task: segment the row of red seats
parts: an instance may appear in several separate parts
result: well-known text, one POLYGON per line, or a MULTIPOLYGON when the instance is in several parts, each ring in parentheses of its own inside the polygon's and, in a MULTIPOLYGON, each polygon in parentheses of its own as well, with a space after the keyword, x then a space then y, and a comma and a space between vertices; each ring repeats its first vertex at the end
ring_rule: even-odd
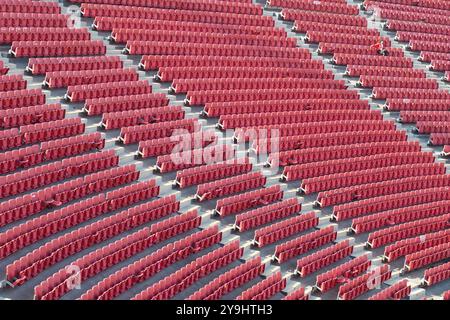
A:
MULTIPOLYGON (((309 110, 348 110, 352 109, 357 110, 369 109, 368 100, 344 99, 334 99, 310 99, 288 100, 245 101, 215 103, 206 103, 201 114, 207 117, 217 117, 222 115, 275 112, 283 112, 309 110)), ((297 80, 301 82, 308 83, 313 87, 316 85, 315 80, 311 79, 297 80)), ((316 80, 320 83, 325 83, 331 80, 316 80)), ((331 87, 334 83, 339 84, 339 81, 334 81, 329 83, 331 87)), ((175 81, 173 82, 178 84, 181 82, 175 81)), ((214 80, 210 80, 213 84, 214 87, 214 80)), ((261 79, 262 84, 266 82, 261 79)), ((232 80, 236 82, 240 80, 232 80)), ((291 79, 290 81, 296 81, 291 79)))
POLYGON ((118 69, 123 67, 123 63, 119 56, 88 56, 84 57, 67 57, 45 58, 30 58, 27 65, 26 70, 30 72, 34 75, 44 75, 48 72, 74 71, 91 70, 114 69, 118 69))
POLYGON ((192 255, 216 244, 222 239, 222 234, 218 229, 219 226, 215 225, 204 230, 197 232, 182 239, 172 242, 150 254, 131 264, 124 267, 95 285, 80 297, 81 300, 111 300, 137 284, 144 281, 164 269, 177 262, 187 258, 192 255))
POLYGON ((403 123, 414 123, 420 121, 449 121, 450 119, 450 114, 446 111, 418 111, 402 110, 400 111, 399 120, 403 123))
POLYGON ((6 110, 24 107, 35 105, 41 105, 45 103, 46 97, 44 93, 43 93, 41 89, 26 89, 22 90, 16 90, 12 91, 0 92, 0 109, 6 110))
POLYGON ((26 13, 30 13, 59 14, 61 10, 58 4, 53 2, 39 2, 28 0, 13 0, 15 1, 2 0, 0 3, 0 12, 9 12, 26 13))
POLYGON ((345 74, 349 76, 355 77, 360 76, 373 76, 409 78, 418 79, 422 79, 426 77, 425 71, 423 70, 410 69, 401 67, 385 67, 378 66, 375 68, 369 66, 363 65, 355 65, 351 64, 346 67, 345 74))
POLYGON ((443 174, 439 175, 430 175, 410 177, 393 180, 367 184, 320 192, 317 198, 317 204, 323 207, 348 202, 365 199, 398 193, 429 188, 449 186, 450 180, 447 175, 443 174))
POLYGON ((77 85, 69 86, 66 93, 65 98, 73 102, 77 102, 90 99, 111 97, 118 96, 140 95, 152 93, 152 88, 147 80, 139 80, 135 81, 129 81, 105 83, 99 83, 88 85, 77 85))
POLYGON ((394 131, 396 127, 393 121, 352 120, 344 120, 342 121, 302 123, 275 125, 259 126, 240 128, 236 128, 233 139, 237 142, 248 142, 261 136, 264 140, 272 137, 278 137, 297 136, 307 134, 311 135, 323 133, 321 134, 344 132, 378 131, 394 131))
POLYGON ((363 87, 378 87, 403 88, 426 89, 438 89, 439 87, 437 82, 435 79, 415 78, 390 77, 382 76, 373 76, 361 75, 358 83, 363 87))
POLYGON ((340 65, 353 65, 374 66, 387 67, 408 68, 413 68, 413 63, 412 59, 406 57, 386 56, 374 55, 372 56, 360 55, 349 53, 335 53, 333 56, 333 63, 340 65))
POLYGON ((445 173, 445 167, 443 164, 431 163, 425 163, 419 164, 393 166, 389 167, 357 171, 333 174, 319 177, 304 179, 300 185, 300 189, 303 193, 308 194, 329 190, 343 188, 351 186, 367 184, 415 176, 425 176, 445 173))
POLYGON ((411 40, 415 40, 433 42, 446 42, 450 40, 450 36, 440 35, 435 35, 424 33, 408 32, 402 31, 398 31, 395 36, 395 40, 400 41, 406 42, 411 40))
MULTIPOLYGON (((224 90, 258 89, 287 89, 298 88, 298 87, 307 89, 311 88, 334 89, 342 89, 346 88, 345 81, 340 80, 305 78, 284 78, 281 76, 277 76, 273 78, 251 78, 252 73, 256 70, 251 71, 248 75, 245 71, 246 78, 231 78, 195 79, 174 79, 172 83, 171 89, 173 93, 185 93, 189 91, 224 90)), ((236 71, 240 73, 239 67, 236 71)))
POLYGON ((300 287, 288 293, 282 300, 309 300, 309 294, 305 292, 305 288, 304 287, 300 287))
POLYGON ((435 89, 434 90, 426 89, 420 89, 400 88, 378 87, 374 87, 373 92, 371 97, 374 99, 390 99, 394 98, 415 99, 450 99, 450 94, 448 91, 435 89))
POLYGON ((262 274, 265 270, 265 264, 261 264, 261 257, 257 256, 220 275, 216 278, 192 294, 186 299, 191 300, 218 300, 225 295, 262 274))
POLYGON ((165 42, 192 43, 223 45, 263 46, 264 47, 296 47, 296 38, 288 38, 284 35, 276 36, 265 35, 263 38, 259 35, 252 35, 230 34, 207 32, 193 32, 184 30, 180 31, 167 30, 123 29, 113 28, 111 35, 111 39, 116 43, 126 43, 129 41, 165 42))
POLYGON ((67 56, 104 55, 106 52, 106 48, 102 40, 81 40, 77 41, 73 40, 74 41, 13 41, 9 52, 16 58, 44 57, 67 56))
POLYGON ((189 0, 182 3, 174 0, 163 1, 161 0, 127 0, 123 1, 109 0, 71 0, 71 2, 76 3, 106 4, 113 5, 119 4, 119 5, 135 7, 147 7, 167 9, 174 9, 198 11, 223 12, 232 13, 262 15, 262 8, 246 1, 235 1, 233 4, 221 1, 217 2, 212 2, 201 0, 189 0))
POLYGON ((449 60, 450 58, 450 53, 441 52, 425 51, 421 51, 419 56, 418 59, 419 61, 426 62, 430 62, 435 59, 444 60, 449 60))
POLYGON ((390 11, 404 12, 434 15, 446 15, 445 4, 443 7, 437 6, 433 8, 429 8, 422 6, 422 3, 419 3, 417 6, 412 3, 390 3, 375 1, 365 1, 363 4, 363 8, 366 10, 373 10, 374 8, 381 9, 386 9, 390 11))
POLYGON ((256 14, 252 15, 223 12, 214 12, 173 9, 147 8, 128 6, 124 6, 97 4, 82 3, 80 8, 82 16, 93 18, 100 16, 131 18, 141 18, 156 20, 186 21, 204 23, 228 24, 243 25, 259 26, 274 27, 274 22, 271 17, 256 14))
MULTIPOLYGON (((357 12, 353 13, 353 15, 346 14, 345 10, 340 13, 334 11, 330 12, 311 11, 307 11, 291 9, 283 9, 280 14, 280 16, 283 20, 292 21, 298 20, 303 21, 319 22, 330 23, 338 25, 343 25, 363 27, 367 27, 367 20, 363 17, 356 14, 357 12)), ((358 10, 355 6, 353 10, 358 10)), ((316 4, 320 6, 322 4, 316 4)), ((336 8, 332 8, 333 11, 336 8)))
POLYGON ((54 264, 66 258, 91 246, 104 241, 141 225, 168 215, 179 210, 180 204, 173 195, 155 200, 120 212, 112 216, 107 217, 54 239, 29 253, 25 256, 9 264, 6 268, 6 278, 15 285, 19 285, 36 276, 54 264))
POLYGON ((267 188, 263 188, 241 194, 218 200, 216 204, 215 211, 219 216, 224 217, 229 215, 234 214, 257 207, 257 206, 270 204, 280 200, 283 198, 283 192, 278 184, 267 188))
POLYGON ((355 278, 350 280, 339 287, 338 299, 343 300, 353 300, 358 297, 371 290, 376 288, 386 281, 390 279, 392 275, 389 265, 386 264, 379 267, 375 268, 368 272, 355 278))
POLYGON ((308 31, 331 32, 337 34, 352 34, 372 36, 379 36, 379 31, 375 29, 369 29, 365 27, 360 27, 356 26, 335 24, 324 22, 318 22, 308 21, 296 20, 292 29, 294 31, 302 33, 307 33, 308 31))
POLYGON ((444 145, 444 150, 446 145, 450 144, 450 133, 431 133, 429 139, 429 144, 435 146, 440 145, 444 145))
POLYGON ((211 182, 198 185, 196 194, 195 196, 200 202, 237 193, 264 186, 266 182, 266 177, 260 172, 251 172, 248 173, 229 178, 218 180, 211 182))
POLYGON ((169 101, 166 95, 162 93, 146 93, 140 94, 108 97, 89 99, 86 100, 83 109, 87 114, 89 116, 99 115, 104 113, 133 110, 152 108, 167 106, 169 101))
POLYGON ((321 274, 316 277, 316 282, 315 287, 322 293, 328 292, 339 284, 343 282, 356 277, 362 273, 366 272, 371 266, 371 261, 367 253, 357 257, 332 269, 321 274))
MULTIPOLYGON (((369 46, 376 42, 379 39, 379 35, 368 35, 352 34, 348 34, 336 33, 328 31, 310 31, 306 31, 305 42, 314 43, 324 42, 327 43, 343 43, 353 45, 364 45, 369 46)), ((390 47, 390 41, 388 37, 380 37, 386 47, 390 47)))
POLYGON ((430 65, 429 68, 430 70, 437 71, 450 71, 450 61, 444 60, 432 60, 430 65))
POLYGON ((298 215, 292 217, 270 225, 256 230, 254 235, 253 244, 257 245, 260 248, 296 234, 315 227, 319 224, 319 219, 314 212, 310 212, 298 215))
POLYGON ((268 0, 266 5, 277 7, 296 9, 303 11, 305 10, 310 11, 325 12, 329 12, 342 14, 353 15, 357 15, 359 11, 357 6, 350 5, 343 1, 325 1, 324 3, 318 2, 310 2, 306 0, 268 0))
POLYGON ((405 280, 401 280, 393 285, 390 286, 383 290, 368 298, 368 300, 400 300, 408 296, 411 292, 411 286, 408 282, 408 280, 404 279, 405 280))
POLYGON ((421 21, 416 21, 394 20, 390 19, 386 21, 385 26, 388 30, 395 31, 399 31, 414 32, 430 34, 437 34, 450 35, 450 29, 447 25, 442 25, 426 23, 421 21))
POLYGON ((274 159, 278 159, 281 166, 294 165, 329 160, 349 158, 353 158, 378 154, 396 152, 402 152, 417 151, 417 144, 413 142, 403 141, 396 142, 383 142, 365 143, 348 145, 320 147, 296 150, 284 151, 277 153, 273 153, 269 155, 268 163, 270 164, 274 159))
MULTIPOLYGON (((243 74, 249 79, 248 82, 253 82, 252 78, 276 78, 293 80, 299 78, 323 79, 332 80, 333 76, 332 72, 328 70, 316 69, 290 68, 244 67, 160 67, 156 78, 161 81, 167 81, 189 79, 198 79, 211 78, 211 80, 218 79, 226 79, 235 78, 242 79, 243 74)), ((345 88, 344 83, 341 82, 341 86, 335 86, 338 88, 345 88)), ((240 90, 245 89, 245 86, 236 88, 236 90, 240 90)), ((227 88, 219 88, 215 90, 224 90, 227 88)), ((276 89, 276 87, 270 87, 266 89, 276 89)), ((205 89, 209 91, 213 89, 205 89)), ((293 89, 298 87, 296 85, 293 89)))
MULTIPOLYGON (((279 112, 244 114, 221 115, 218 124, 224 129, 271 125, 308 122, 340 121, 343 120, 382 120, 383 118, 381 112, 377 110, 328 110, 324 112, 320 110, 316 110, 308 111, 279 112)), ((333 90, 327 90, 328 93, 333 90)), ((345 91, 348 92, 355 92, 353 91, 345 91)))
POLYGON ((448 243, 450 235, 450 230, 443 230, 436 232, 427 234, 401 240, 397 241, 394 243, 385 247, 383 256, 383 260, 387 262, 395 261, 397 259, 403 256, 442 244, 448 243))
MULTIPOLYGON (((307 148, 324 147, 332 145, 346 145, 366 143, 386 142, 403 141, 407 141, 407 135, 405 131, 385 130, 378 130, 374 131, 351 132, 342 132, 334 133, 316 134, 300 136, 294 136, 282 137, 278 139, 274 138, 257 140, 252 143, 252 148, 257 154, 267 152, 272 149, 273 142, 278 143, 277 151, 295 150, 301 148, 307 148)), ((286 178, 283 174, 282 178, 286 178)))
MULTIPOLYGON (((370 231, 381 228, 385 226, 421 219, 444 214, 448 211, 448 207, 450 203, 447 199, 443 201, 437 201, 429 203, 425 202, 417 205, 402 207, 381 212, 353 219, 351 229, 357 234, 370 231)), ((344 214, 340 214, 341 219, 344 214)))
POLYGON ((205 131, 199 131, 192 133, 182 133, 177 135, 175 131, 173 136, 140 141, 137 154, 143 158, 145 158, 171 154, 175 146, 179 144, 184 139, 191 142, 187 148, 188 149, 193 149, 204 148, 210 145, 213 145, 217 143, 217 136, 213 130, 207 130, 205 131))
POLYGON ((169 154, 157 156, 155 170, 158 172, 163 173, 174 171, 178 171, 205 165, 222 162, 231 159, 235 159, 235 149, 229 144, 220 144, 216 145, 211 145, 204 148, 199 148, 191 150, 185 148, 181 151, 175 150, 169 154))
POLYGON ((267 300, 283 290, 286 286, 287 281, 286 278, 283 278, 281 272, 279 271, 270 275, 266 278, 243 292, 235 300, 267 300))
POLYGON ((27 81, 20 75, 4 75, 0 76, 0 92, 2 91, 6 91, 21 90, 26 89, 27 85, 27 81))
POLYGON ((450 103, 450 99, 436 99, 432 100, 426 99, 403 99, 387 99, 386 103, 384 106, 385 109, 391 111, 400 111, 404 110, 419 111, 448 111, 448 103, 450 103))
MULTIPOLYGON (((23 248, 52 235, 89 220, 110 211, 156 196, 159 191, 159 187, 155 186, 155 182, 151 179, 150 183, 145 182, 127 186, 109 193, 105 196, 102 194, 68 206, 64 208, 25 222, 11 229, 0 235, 0 256, 3 258, 23 248)), ((101 172, 95 175, 87 176, 80 183, 78 192, 87 195, 93 192, 99 192, 114 187, 135 181, 139 178, 139 171, 136 171, 135 166, 131 165, 130 166, 120 167, 101 172), (99 180, 93 182, 89 181, 92 176, 99 180)), ((64 194, 67 199, 61 199, 63 203, 71 200, 72 197, 69 192, 64 194)), ((80 195, 75 195, 75 197, 80 197, 80 195)))
POLYGON ((21 144, 28 144, 45 141, 51 140, 56 138, 60 138, 82 134, 85 130, 85 124, 80 118, 76 117, 77 118, 68 118, 60 120, 54 120, 49 122, 45 122, 27 125, 19 127, 21 142, 21 144))
POLYGON ((83 135, 44 142, 40 145, 35 145, 5 152, 0 154, 0 172, 2 174, 16 171, 20 168, 28 168, 46 161, 54 160, 81 154, 88 151, 104 149, 105 140, 100 133, 89 134, 83 135))
POLYGON ((175 183, 181 188, 184 188, 189 186, 201 184, 206 182, 228 177, 244 173, 250 172, 252 169, 252 164, 250 163, 248 158, 242 158, 216 163, 203 165, 203 166, 196 167, 183 170, 177 172, 175 183))
POLYGON ((171 55, 144 55, 141 59, 140 64, 140 68, 144 70, 157 70, 161 67, 189 67, 193 65, 200 67, 214 67, 218 65, 225 67, 240 67, 253 68, 257 67, 264 68, 295 68, 318 69, 323 70, 325 65, 319 60, 313 60, 306 58, 301 59, 291 58, 265 57, 243 56, 200 55, 179 55, 173 54, 171 55))
POLYGON ((283 243, 276 246, 273 258, 273 260, 279 263, 283 263, 287 261, 292 258, 310 251, 314 249, 325 245, 335 241, 337 237, 337 232, 333 226, 329 226, 315 231, 310 232, 304 235, 283 243))
POLYGON ((9 174, 4 176, 0 176, 0 198, 10 197, 31 190, 62 180, 80 175, 97 171, 118 165, 118 157, 113 150, 112 150, 78 156, 27 169, 16 173, 9 174))
POLYGON ((241 214, 236 215, 235 219, 234 228, 242 232, 252 229, 261 225, 263 225, 279 219, 285 218, 300 212, 302 207, 298 200, 294 198, 290 198, 276 203, 267 205, 263 207, 248 211, 241 214))
POLYGON ((410 254, 406 255, 405 260, 404 270, 411 272, 412 271, 434 263, 439 261, 448 259, 450 256, 450 243, 446 243, 442 244, 429 248, 410 254))
POLYGON ((277 58, 308 59, 311 57, 311 53, 307 49, 295 47, 296 48, 283 48, 263 46, 260 47, 240 45, 228 45, 206 44, 188 43, 166 42, 129 41, 128 41, 125 48, 125 52, 131 55, 185 55, 198 56, 205 55, 237 57, 247 56, 256 57, 277 58))
POLYGON ((65 28, 73 26, 73 20, 70 19, 69 15, 46 13, 33 13, 33 17, 30 17, 30 13, 26 12, 0 12, 0 27, 48 27, 65 28))
MULTIPOLYGON (((353 55, 361 58, 356 60, 355 64, 360 65, 365 64, 364 59, 361 60, 362 56, 368 56, 368 58, 375 58, 379 57, 378 50, 374 47, 366 45, 359 45, 340 43, 334 43, 320 42, 317 51, 319 54, 323 54, 334 55, 332 59, 331 58, 331 63, 336 64, 342 64, 342 62, 347 60, 341 56, 344 55, 353 55), (338 56, 339 58, 334 57, 338 56)), ((388 47, 385 49, 387 53, 391 58, 404 58, 404 52, 399 48, 392 47, 388 47)), ((385 63, 380 65, 386 67, 401 67, 402 63, 395 59, 391 59, 385 63)))
POLYGON ((134 296, 131 300, 167 300, 189 287, 200 279, 217 270, 241 258, 243 254, 243 248, 239 248, 239 240, 235 240, 218 249, 198 258, 174 273, 161 280, 134 296))
MULTIPOLYGON (((377 197, 373 197, 372 199, 363 199, 350 203, 341 204, 333 208, 333 215, 336 220, 339 221, 362 215, 399 208, 411 206, 422 203, 431 202, 436 202, 442 200, 448 200, 449 197, 445 191, 445 187, 428 188, 420 189, 416 191, 405 192, 401 194, 395 194, 377 197)), ((358 232, 355 227, 355 232, 358 232)))
POLYGON ((103 113, 102 119, 100 125, 106 130, 119 129, 123 127, 170 121, 182 120, 185 116, 185 113, 181 106, 165 106, 153 108, 124 111, 103 113))
POLYGON ((426 51, 439 52, 446 53, 450 52, 450 44, 446 43, 436 42, 432 42, 416 40, 411 40, 408 45, 409 48, 413 51, 426 51))
POLYGON ((296 273, 301 277, 305 277, 310 274, 319 270, 333 263, 335 263, 351 255, 353 251, 353 245, 350 244, 349 240, 344 240, 334 245, 321 250, 297 260, 296 269, 296 273))
POLYGON ((174 31, 203 32, 207 32, 231 34, 242 34, 274 36, 286 36, 287 32, 283 29, 266 26, 238 25, 230 24, 217 24, 213 22, 200 22, 164 20, 161 18, 152 19, 126 18, 103 16, 96 16, 93 21, 92 28, 99 31, 111 31, 114 29, 135 29, 139 30, 146 29, 174 31))
POLYGON ((86 41, 90 40, 90 34, 87 28, 55 28, 23 27, 4 27, 0 29, 0 44, 10 44, 14 42, 35 41, 86 41))
POLYGON ((282 175, 286 181, 300 180, 333 174, 349 172, 353 170, 359 171, 385 167, 397 166, 401 165, 428 162, 434 162, 434 157, 432 153, 427 153, 418 151, 416 152, 392 153, 378 154, 370 156, 353 158, 350 164, 348 159, 340 159, 316 162, 298 165, 284 167, 283 173, 282 175))
POLYGON ((59 103, 55 103, 55 104, 37 105, 26 107, 3 110, 0 110, 0 127, 5 129, 38 123, 55 121, 64 119, 66 111, 59 103))
MULTIPOLYGON (((356 91, 343 90, 339 89, 331 89, 327 90, 319 89, 264 89, 262 90, 238 90, 228 91, 224 90, 210 91, 192 91, 187 93, 187 97, 185 101, 185 105, 205 105, 206 103, 219 102, 248 101, 257 101, 291 99, 343 99, 357 99, 358 95, 356 91)), ((443 90, 441 93, 444 94, 443 90)))
POLYGON ((424 275, 424 284, 426 284, 426 286, 431 286, 437 283, 443 282, 449 278, 450 278, 450 262, 448 262, 441 265, 425 270, 424 275))
MULTIPOLYGON (((105 247, 92 252, 75 261, 74 264, 80 268, 80 284, 90 278, 132 256, 162 241, 196 228, 200 223, 201 219, 195 210, 181 214, 177 217, 166 219, 151 226, 164 225, 168 228, 162 232, 155 232, 149 228, 145 228, 121 239, 105 247)), ((58 272, 52 277, 46 280, 48 283, 42 283, 35 288, 35 299, 44 300, 54 300, 59 298, 69 291, 70 287, 66 285, 70 277, 70 272, 69 274, 65 268, 61 270, 67 273, 58 272)), ((194 240, 194 236, 200 241, 205 232, 194 234, 189 240, 194 240)))
POLYGON ((85 70, 81 71, 63 71, 47 72, 44 81, 44 85, 48 86, 48 88, 59 88, 78 85, 116 82, 135 81, 139 80, 138 74, 134 68, 129 68, 125 69, 122 68, 118 69, 85 70))
POLYGON ((373 248, 377 248, 386 244, 394 242, 402 239, 406 237, 413 237, 417 235, 433 232, 439 231, 445 229, 448 225, 448 220, 450 217, 450 215, 444 215, 442 216, 434 217, 420 220, 416 220, 387 228, 382 230, 375 231, 369 234, 367 242, 367 245, 373 248))
POLYGON ((416 21, 422 21, 428 23, 446 25, 450 25, 450 20, 448 16, 437 15, 435 14, 430 14, 419 12, 408 12, 385 9, 379 9, 380 19, 393 19, 397 20, 416 21))
POLYGON ((190 133, 199 132, 201 128, 199 123, 197 119, 192 118, 186 119, 173 121, 169 121, 160 123, 148 124, 127 127, 121 128, 120 134, 118 139, 125 144, 129 144, 136 143, 147 140, 154 139, 169 137, 175 132, 186 133, 190 133))
POLYGON ((417 121, 416 124, 416 130, 415 132, 420 134, 439 133, 449 133, 450 131, 450 122, 444 121, 417 121))

